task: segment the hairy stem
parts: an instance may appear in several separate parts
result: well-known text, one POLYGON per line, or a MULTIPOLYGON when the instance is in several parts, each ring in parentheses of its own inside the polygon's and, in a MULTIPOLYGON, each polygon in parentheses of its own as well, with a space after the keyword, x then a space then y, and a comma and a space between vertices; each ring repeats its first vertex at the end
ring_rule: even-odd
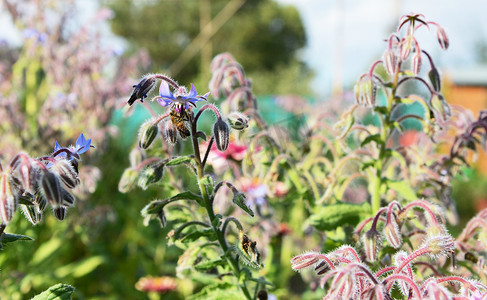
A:
MULTIPOLYGON (((238 280, 240 277, 241 269, 240 269, 237 258, 229 253, 229 248, 225 239, 223 231, 218 227, 215 214, 213 208, 213 202, 203 181, 204 177, 204 165, 202 161, 198 143, 197 130, 197 124, 195 119, 193 117, 191 124, 191 136, 195 158, 198 179, 198 183, 203 199, 203 203, 210 221, 210 223, 217 238, 219 244, 224 254, 224 255, 232 269, 234 275, 238 280)), ((238 285, 247 299, 252 299, 252 298, 245 282, 238 285)))

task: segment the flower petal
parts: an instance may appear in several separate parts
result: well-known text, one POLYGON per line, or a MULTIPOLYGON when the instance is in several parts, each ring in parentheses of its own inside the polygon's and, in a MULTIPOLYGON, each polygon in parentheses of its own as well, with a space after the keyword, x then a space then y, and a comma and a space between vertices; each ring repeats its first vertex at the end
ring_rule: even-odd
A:
POLYGON ((57 140, 55 143, 54 152, 55 152, 61 149, 62 147, 58 144, 57 140))
POLYGON ((86 139, 82 133, 78 138, 76 142, 76 152, 77 154, 81 154, 89 150, 91 143, 91 139, 87 140, 86 139))
POLYGON ((171 99, 175 99, 174 95, 171 92, 168 84, 166 81, 162 80, 160 84, 159 91, 160 97, 165 98, 171 99))
POLYGON ((165 107, 172 103, 172 100, 171 99, 163 98, 157 98, 157 102, 162 106, 165 107))
POLYGON ((81 133, 76 142, 77 149, 78 148, 84 146, 85 143, 86 145, 86 139, 83 134, 84 133, 81 133))
POLYGON ((190 91, 187 95, 186 97, 189 98, 193 98, 197 96, 197 92, 195 86, 194 87, 193 83, 191 83, 191 87, 190 91))

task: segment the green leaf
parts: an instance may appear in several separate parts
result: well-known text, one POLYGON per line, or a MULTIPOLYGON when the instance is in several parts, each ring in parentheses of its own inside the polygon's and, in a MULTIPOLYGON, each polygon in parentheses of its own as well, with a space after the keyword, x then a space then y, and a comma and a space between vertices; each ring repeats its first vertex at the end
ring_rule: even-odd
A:
POLYGON ((388 110, 387 107, 383 106, 376 106, 374 109, 374 111, 381 114, 386 115, 388 114, 388 110))
POLYGON ((363 147, 369 143, 374 141, 375 142, 378 144, 380 144, 382 142, 381 139, 380 134, 376 134, 372 135, 366 137, 368 138, 365 138, 363 142, 362 142, 360 147, 363 147))
POLYGON ((215 183, 211 176, 208 175, 206 176, 199 181, 206 187, 208 195, 212 195, 213 194, 214 186, 215 188, 215 183))
POLYGON ((207 228, 209 229, 206 229, 194 231, 186 235, 182 238, 181 242, 186 243, 194 241, 200 238, 201 237, 206 237, 211 241, 215 241, 217 238, 215 233, 212 228, 207 228))
POLYGON ((51 287, 45 291, 40 294, 36 295, 32 300, 66 300, 71 299, 71 297, 75 289, 71 286, 66 284, 58 284, 51 287))
POLYGON ((254 212, 247 206, 246 201, 246 195, 240 192, 235 194, 232 201, 243 210, 251 216, 254 217, 254 212))
POLYGON ((94 270, 99 266, 105 262, 105 259, 101 256, 95 256, 83 260, 79 262, 77 262, 62 266, 55 271, 55 275, 58 277, 65 277, 71 275, 76 278, 82 277, 90 273, 94 270))
POLYGON ((344 225, 349 224, 354 226, 360 222, 363 219, 367 217, 371 214, 371 206, 367 201, 361 204, 343 203, 316 207, 314 213, 306 220, 306 225, 310 225, 321 231, 332 230, 344 225))
POLYGON ((408 201, 413 201, 417 200, 417 196, 415 192, 411 187, 407 181, 394 181, 388 180, 387 182, 387 186, 392 189, 398 192, 398 194, 408 201))
POLYGON ((62 244, 64 242, 60 240, 62 239, 56 238, 51 238, 50 240, 44 243, 40 246, 39 247, 32 257, 31 261, 30 259, 30 264, 33 265, 39 264, 52 255, 57 251, 62 244))
POLYGON ((199 271, 207 271, 217 267, 218 266, 223 266, 226 264, 226 260, 218 259, 219 260, 208 261, 201 263, 195 266, 195 269, 199 271))
POLYGON ((160 210, 164 208, 164 206, 174 201, 181 200, 194 200, 198 202, 199 204, 203 200, 200 196, 189 191, 185 191, 185 192, 180 193, 167 199, 161 200, 153 200, 142 209, 142 215, 145 216, 149 214, 156 214, 160 212, 160 210))
POLYGON ((182 157, 177 157, 168 161, 167 160, 166 166, 173 166, 185 163, 190 162, 194 159, 193 158, 192 156, 180 156, 182 157))
POLYGON ((361 167, 362 172, 363 171, 370 167, 373 167, 374 166, 376 162, 375 160, 371 160, 371 161, 364 162, 361 167))
POLYGON ((33 240, 33 239, 27 236, 15 234, 4 233, 0 235, 0 248, 1 250, 3 246, 9 243, 15 242, 21 240, 33 240))

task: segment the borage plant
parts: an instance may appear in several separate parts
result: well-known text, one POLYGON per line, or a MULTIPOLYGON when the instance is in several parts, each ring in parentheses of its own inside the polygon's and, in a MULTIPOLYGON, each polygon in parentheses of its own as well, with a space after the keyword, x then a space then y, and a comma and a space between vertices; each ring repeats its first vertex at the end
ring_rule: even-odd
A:
MULTIPOLYGON (((86 139, 82 133, 78 138, 75 146, 61 147, 56 141, 53 154, 36 158, 30 157, 26 152, 18 152, 4 168, 0 162, 0 250, 8 243, 23 240, 31 240, 28 236, 7 233, 5 230, 19 208, 27 219, 34 225, 40 222, 48 204, 51 206, 54 216, 60 221, 65 219, 67 209, 75 205, 75 197, 68 191, 80 185, 80 180, 78 175, 80 155, 89 150, 91 146, 91 139, 86 139)), ((68 299, 75 289, 67 285, 59 284, 50 288, 45 292, 36 297, 36 299, 46 299, 50 294, 63 295, 63 299, 68 299)))
MULTIPOLYGON (((447 49, 449 42, 444 30, 437 23, 426 21, 423 15, 408 15, 403 17, 397 31, 389 37, 383 59, 374 63, 369 72, 360 77, 355 89, 357 102, 372 109, 372 116, 378 120, 368 124, 355 119, 357 106, 346 112, 337 127, 343 130, 338 138, 350 138, 339 150, 344 155, 337 165, 343 168, 344 162, 355 161, 360 166, 351 170, 366 180, 373 216, 362 221, 353 232, 357 246, 344 245, 326 254, 310 252, 294 257, 291 261, 293 270, 312 268, 320 278, 321 286, 326 288, 325 299, 390 299, 394 298, 421 299, 484 299, 487 295, 485 276, 485 253, 479 250, 485 243, 481 229, 485 230, 485 211, 479 213, 467 226, 457 242, 452 238, 446 228, 447 220, 456 221, 454 207, 450 194, 451 178, 461 172, 461 167, 467 165, 468 151, 475 151, 478 143, 485 144, 487 133, 485 112, 481 112, 477 121, 469 123, 452 121, 453 117, 461 119, 445 100, 441 92, 440 76, 429 53, 422 49, 415 37, 416 30, 437 27, 437 37, 441 48, 447 49), (435 153, 435 142, 442 137, 441 132, 454 127, 461 132, 452 142, 450 153, 443 156, 435 153), (419 122, 421 130, 413 133, 418 142, 408 142, 410 119, 419 122), (423 112, 410 113, 413 102, 419 104, 423 112), (427 77, 422 70, 424 57, 428 62, 427 77), (385 72, 381 72, 377 67, 383 63, 385 72), (357 150, 349 149, 358 144, 357 150), (428 255, 432 260, 422 259, 428 255)), ((310 218, 310 224, 319 229, 346 223, 352 224, 347 216, 352 212, 352 206, 340 204, 319 207, 310 218)), ((344 183, 350 184, 350 180, 339 181, 335 178, 333 185, 335 189, 344 183)), ((355 207, 355 213, 363 213, 371 208, 355 207)), ((333 158, 339 157, 339 151, 334 151, 333 158)), ((331 146, 330 151, 338 148, 331 146)))
POLYGON ((193 279, 208 285, 193 298, 206 298, 211 296, 232 297, 251 299, 265 295, 267 282, 262 278, 255 278, 249 268, 258 269, 262 267, 261 257, 256 243, 246 234, 240 221, 231 215, 226 217, 216 212, 214 205, 215 197, 222 187, 229 188, 233 194, 232 202, 250 216, 255 214, 247 205, 245 194, 239 191, 232 183, 225 181, 216 183, 205 171, 211 149, 216 146, 217 150, 223 152, 230 146, 230 130, 244 130, 248 125, 248 118, 244 115, 236 112, 224 117, 216 106, 207 102, 197 110, 196 102, 207 101, 208 94, 198 95, 193 83, 189 91, 167 76, 159 74, 146 75, 136 86, 128 102, 131 106, 137 99, 144 100, 160 80, 159 95, 151 99, 167 109, 163 114, 156 115, 140 127, 138 147, 131 152, 131 167, 124 172, 119 184, 119 190, 125 192, 138 185, 145 190, 151 184, 158 183, 165 188, 163 192, 173 192, 171 196, 163 200, 154 200, 142 209, 142 214, 146 220, 158 219, 163 227, 167 225, 166 214, 171 215, 170 225, 180 222, 169 234, 169 238, 185 251, 178 261, 177 275, 189 275, 193 279), (190 176, 196 179, 199 190, 191 189, 191 181, 181 183, 170 167, 185 165, 190 169, 190 176), (207 119, 202 113, 209 112, 217 119, 212 125, 211 137, 207 137, 206 133, 197 129, 200 122, 207 119), (192 145, 192 155, 172 155, 187 137, 192 145), (148 148, 154 144, 158 135, 162 136, 161 147, 148 148), (232 223, 237 230, 230 230, 232 223), (201 214, 201 207, 206 214, 201 214))

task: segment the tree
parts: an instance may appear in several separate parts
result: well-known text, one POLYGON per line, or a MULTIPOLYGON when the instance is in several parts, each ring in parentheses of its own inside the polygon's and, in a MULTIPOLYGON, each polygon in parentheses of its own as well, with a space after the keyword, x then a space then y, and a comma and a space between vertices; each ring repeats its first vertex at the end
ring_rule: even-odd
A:
POLYGON ((308 83, 311 77, 311 71, 296 57, 297 51, 306 45, 306 37, 301 18, 296 8, 291 6, 282 6, 271 0, 233 0, 175 1, 159 0, 142 2, 133 0, 112 0, 107 3, 116 14, 111 23, 114 33, 127 39, 133 46, 147 49, 153 61, 152 71, 165 71, 183 83, 208 79, 208 67, 211 57, 222 52, 230 52, 247 70, 249 77, 254 77, 254 88, 256 92, 274 93, 283 92, 292 92, 297 85, 295 81, 299 79, 299 91, 309 91, 308 83), (184 61, 180 68, 174 64, 188 47, 196 47, 194 56, 184 61), (202 33, 203 38, 193 43, 209 20, 215 34, 206 35, 209 43, 205 43, 205 32, 202 33), (217 23, 218 18, 227 20, 219 27, 217 23), (283 79, 291 82, 282 85, 283 79), (277 84, 278 79, 281 84, 277 84))

